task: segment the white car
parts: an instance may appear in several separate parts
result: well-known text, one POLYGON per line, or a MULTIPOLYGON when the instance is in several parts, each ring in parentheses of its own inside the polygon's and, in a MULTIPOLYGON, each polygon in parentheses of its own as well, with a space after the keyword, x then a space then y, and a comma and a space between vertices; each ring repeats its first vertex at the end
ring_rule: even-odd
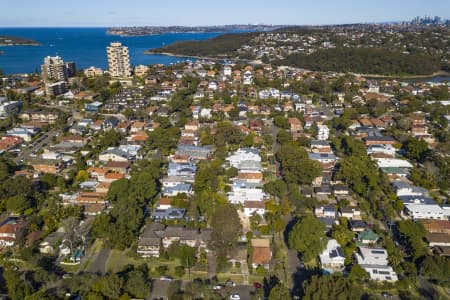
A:
POLYGON ((174 279, 170 276, 164 275, 160 277, 160 280, 163 281, 171 281, 174 279))
POLYGON ((241 299, 239 294, 231 294, 229 299, 232 300, 240 300, 241 299))

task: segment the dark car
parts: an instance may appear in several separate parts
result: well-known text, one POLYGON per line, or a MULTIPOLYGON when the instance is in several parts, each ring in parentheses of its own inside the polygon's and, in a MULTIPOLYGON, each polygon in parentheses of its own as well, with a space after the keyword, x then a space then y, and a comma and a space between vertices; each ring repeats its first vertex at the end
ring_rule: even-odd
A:
POLYGON ((254 282, 253 284, 254 288, 258 288, 256 289, 262 288, 262 284, 258 282, 254 282))
POLYGON ((196 278, 192 281, 195 283, 200 284, 204 283, 202 282, 204 281, 200 278, 196 278))
POLYGON ((385 291, 384 290, 381 294, 381 296, 388 299, 392 299, 393 298, 392 294, 389 293, 385 291))
POLYGON ((225 281, 225 285, 227 286, 231 286, 232 287, 236 286, 236 282, 235 284, 231 279, 229 279, 225 281))

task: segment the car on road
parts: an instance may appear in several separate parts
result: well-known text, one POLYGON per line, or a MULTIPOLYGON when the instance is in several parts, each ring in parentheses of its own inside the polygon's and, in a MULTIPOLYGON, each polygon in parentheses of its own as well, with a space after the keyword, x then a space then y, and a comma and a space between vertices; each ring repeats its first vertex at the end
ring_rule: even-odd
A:
POLYGON ((237 284, 230 279, 229 279, 225 281, 225 285, 228 286, 235 287, 236 285, 237 284))
POLYGON ((164 275, 159 278, 161 281, 172 281, 173 279, 172 277, 167 275, 164 275))
POLYGON ((218 284, 219 285, 215 285, 213 288, 213 290, 220 290, 224 287, 222 285, 218 284))
POLYGON ((393 297, 393 295, 385 291, 383 291, 382 293, 381 291, 381 296, 388 299, 392 299, 393 297))
POLYGON ((254 282, 253 284, 254 288, 258 289, 261 288, 262 288, 262 284, 258 282, 254 282))
POLYGON ((241 299, 239 294, 231 294, 229 299, 232 300, 240 300, 241 299))

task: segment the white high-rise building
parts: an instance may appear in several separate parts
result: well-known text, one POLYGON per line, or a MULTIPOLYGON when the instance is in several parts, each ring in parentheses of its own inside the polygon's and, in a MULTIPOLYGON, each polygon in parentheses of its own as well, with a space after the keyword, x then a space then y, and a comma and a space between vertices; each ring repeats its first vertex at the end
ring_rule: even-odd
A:
POLYGON ((117 78, 130 77, 131 75, 131 71, 128 47, 124 46, 119 42, 112 42, 108 48, 107 46, 107 52, 109 71, 110 75, 117 78))
POLYGON ((42 75, 45 83, 51 82, 66 81, 68 80, 68 72, 66 64, 62 58, 58 56, 52 57, 48 56, 44 58, 44 63, 41 67, 42 71, 42 75))

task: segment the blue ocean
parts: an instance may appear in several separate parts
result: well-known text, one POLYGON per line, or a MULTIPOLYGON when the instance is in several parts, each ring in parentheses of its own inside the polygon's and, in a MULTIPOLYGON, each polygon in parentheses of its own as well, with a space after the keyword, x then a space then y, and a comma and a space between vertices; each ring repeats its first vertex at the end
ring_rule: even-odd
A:
POLYGON ((193 33, 167 34, 137 37, 126 37, 114 36, 106 34, 106 28, 0 28, 0 35, 4 35, 27 38, 37 41, 42 46, 16 46, 0 47, 0 51, 4 52, 0 57, 0 68, 6 74, 25 73, 34 72, 40 70, 40 66, 43 62, 44 57, 59 55, 66 61, 74 61, 79 69, 94 66, 103 68, 107 68, 106 47, 113 41, 120 41, 124 45, 129 47, 131 64, 133 65, 146 64, 166 64, 174 63, 178 61, 186 60, 186 58, 160 55, 150 55, 144 54, 145 50, 160 47, 174 42, 186 40, 205 40, 216 36, 222 33, 193 33))

